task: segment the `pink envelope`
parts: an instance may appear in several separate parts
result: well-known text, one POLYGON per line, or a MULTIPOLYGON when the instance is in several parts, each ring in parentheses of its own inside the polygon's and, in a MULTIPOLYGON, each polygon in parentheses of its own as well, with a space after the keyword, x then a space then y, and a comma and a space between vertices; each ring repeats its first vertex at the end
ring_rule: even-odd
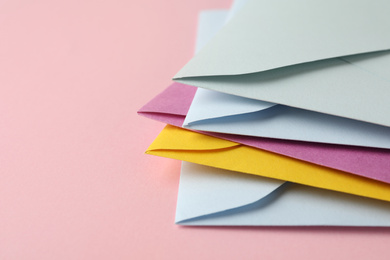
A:
MULTIPOLYGON (((390 183, 390 150, 373 148, 325 144, 319 143, 293 141, 245 136, 206 132, 201 132, 208 135, 232 141, 305 161, 354 174, 384 182, 390 183)), ((196 91, 196 87, 186 85, 178 83, 174 83, 141 108, 138 113, 143 116, 169 124, 181 127, 188 111, 196 91)))

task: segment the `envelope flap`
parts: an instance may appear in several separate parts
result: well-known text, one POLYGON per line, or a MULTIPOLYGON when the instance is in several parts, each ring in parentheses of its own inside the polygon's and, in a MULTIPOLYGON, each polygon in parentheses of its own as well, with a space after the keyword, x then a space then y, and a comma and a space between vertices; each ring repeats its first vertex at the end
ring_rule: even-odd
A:
POLYGON ((275 103, 308 110, 372 123, 386 126, 390 126, 390 117, 383 111, 390 111, 390 102, 388 102, 390 94, 390 81, 389 77, 390 51, 366 54, 362 58, 351 59, 351 57, 340 59, 330 59, 322 61, 302 64, 269 71, 266 72, 235 76, 201 77, 189 78, 181 80, 183 83, 231 94, 275 103), (376 70, 380 65, 384 65, 381 70, 376 70), (375 65, 376 61, 380 61, 379 65, 375 65))
POLYGON ((212 119, 254 112, 263 110, 271 107, 275 105, 274 103, 267 102, 259 100, 245 98, 214 91, 200 88, 198 88, 195 95, 192 103, 185 120, 184 125, 192 124, 202 120, 212 119))
POLYGON ((280 226, 377 226, 390 226, 390 203, 361 197, 296 184, 282 185, 272 191, 271 184, 266 182, 272 179, 257 179, 245 180, 246 176, 222 170, 215 171, 211 168, 191 164, 183 166, 181 174, 176 215, 176 223, 182 225, 213 225, 280 226), (254 198, 260 199, 252 203, 254 198))
POLYGON ((371 147, 390 149, 390 128, 383 126, 363 122, 295 108, 279 105, 274 105, 271 107, 251 113, 250 108, 247 109, 247 113, 240 113, 245 111, 239 102, 229 102, 218 99, 231 96, 233 100, 241 101, 243 103, 247 100, 252 103, 252 100, 207 90, 202 91, 199 88, 184 123, 184 127, 194 130, 212 132, 241 135, 262 137, 292 140, 325 143, 371 147), (225 110, 227 115, 220 117, 215 116, 219 109, 221 115, 225 110), (204 93, 199 96, 198 93, 204 93))
MULTIPOLYGON (((227 135, 215 133, 207 133, 210 135, 246 145, 266 150, 298 159, 340 170, 353 173, 359 175, 389 183, 390 179, 389 171, 390 167, 390 150, 384 149, 374 149, 359 147, 331 145, 316 143, 288 141, 279 139, 267 139, 263 138, 238 135, 227 135)), ((146 114, 141 115, 150 115, 150 117, 172 125, 181 126, 184 120, 184 115, 174 124, 170 121, 171 117, 164 117, 161 114, 158 119, 156 115, 146 114)), ((191 91, 192 87, 184 89, 191 91)), ((376 63, 371 66, 379 66, 376 63)), ((169 95, 166 100, 170 100, 169 95)), ((368 139, 366 137, 362 139, 368 139)))
POLYGON ((176 214, 176 222, 178 222, 219 212, 223 212, 246 206, 259 200, 267 197, 281 187, 285 182, 283 181, 257 176, 245 175, 238 173, 191 163, 183 162, 181 172, 178 198, 176 214))
POLYGON ((175 82, 168 87, 162 92, 155 97, 142 107, 138 112, 139 114, 146 113, 164 113, 168 114, 185 116, 192 101, 195 94, 197 88, 195 87, 175 82))
POLYGON ((212 40, 183 68, 175 75, 176 79, 190 77, 245 74, 259 72, 292 65, 314 61, 356 54, 390 49, 390 17, 387 12, 390 8, 390 1, 384 0, 330 0, 326 1, 318 0, 281 0, 277 1, 255 0, 250 0, 212 40))
MULTIPOLYGON (((167 147, 159 140, 155 141, 161 146, 152 145, 147 153, 156 155, 205 165, 223 169, 235 171, 294 182, 321 188, 334 190, 366 197, 390 201, 390 185, 385 183, 357 176, 309 163, 286 157, 269 152, 237 144, 233 147, 226 146, 227 149, 215 147, 208 150, 195 150, 189 144, 198 142, 201 138, 196 138, 197 135, 202 136, 202 134, 179 128, 171 126, 163 129, 161 136, 165 137, 170 136, 175 147, 169 148, 170 142, 169 138, 164 140, 167 147), (180 146, 180 141, 183 142, 180 146)), ((212 143, 214 137, 207 136, 203 141, 212 143)))
POLYGON ((149 147, 146 151, 159 150, 191 150, 195 151, 210 150, 215 150, 228 148, 233 147, 240 146, 240 144, 225 140, 212 137, 205 135, 201 135, 188 130, 181 129, 168 124, 149 147))

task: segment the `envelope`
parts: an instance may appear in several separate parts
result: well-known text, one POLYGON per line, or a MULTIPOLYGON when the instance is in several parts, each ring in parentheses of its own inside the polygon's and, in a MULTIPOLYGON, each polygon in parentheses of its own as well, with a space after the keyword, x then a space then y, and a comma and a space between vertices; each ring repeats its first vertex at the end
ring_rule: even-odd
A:
POLYGON ((240 97, 218 92, 204 89, 198 89, 188 113, 183 126, 190 129, 223 133, 254 136, 283 139, 326 143, 372 147, 390 149, 390 127, 383 126, 306 110, 240 97))
MULTIPOLYGON (((372 149, 368 148, 301 142, 245 136, 230 135, 207 132, 203 132, 209 135, 269 151, 283 155, 339 170, 390 183, 390 151, 383 149, 372 149)), ((195 94, 197 88, 179 83, 174 83, 165 90, 154 98, 140 109, 138 113, 143 116, 176 126, 182 126, 185 117, 188 111, 195 94)), ((198 49, 208 41, 223 25, 225 20, 225 16, 233 13, 219 10, 201 12, 199 19, 198 38, 203 40, 197 42, 198 49)), ((255 110, 258 108, 257 101, 246 99, 249 102, 244 103, 243 109, 250 109, 251 105, 255 110)), ((233 7, 237 7, 232 11, 236 11, 241 1, 234 1, 233 7)), ((230 99, 236 97, 229 95, 230 99)))
POLYGON ((148 154, 181 160, 213 167, 271 178, 302 184, 315 187, 348 193, 356 195, 388 201, 390 201, 390 184, 377 181, 321 166, 262 150, 195 132, 169 125, 168 124, 145 152, 148 154))
POLYGON ((348 118, 390 127, 390 118, 387 113, 390 109, 390 82, 389 78, 390 52, 384 51, 390 49, 390 17, 387 12, 390 8, 390 2, 386 0, 371 1, 367 0, 332 0, 328 1, 294 0, 266 1, 262 0, 249 0, 218 34, 175 75, 174 80, 186 84, 235 95, 317 112, 348 118))
MULTIPOLYGON (((390 148, 390 128, 363 122, 295 108, 257 100, 240 97, 204 89, 198 89, 184 123, 184 127, 197 130, 244 135, 257 136, 284 139, 350 145, 384 148, 390 148)), ((202 12, 199 18, 198 35, 196 47, 196 52, 203 48, 221 28, 225 20, 231 19, 240 8, 245 4, 248 0, 235 0, 228 14, 224 11, 202 12)))
POLYGON ((176 214, 176 223, 182 225, 226 225, 293 226, 324 226, 390 226, 390 204, 387 202, 360 197, 347 194, 319 189, 297 184, 289 183, 278 185, 271 179, 250 175, 184 162, 181 171, 176 214))
MULTIPOLYGON (((390 183, 390 151, 383 149, 376 149, 350 146, 332 145, 308 142, 301 142, 246 136, 231 135, 209 132, 201 132, 208 135, 243 144, 312 163, 355 174, 384 182, 390 183)), ((196 91, 195 87, 189 86, 178 83, 174 83, 142 107, 138 112, 142 116, 179 127, 183 124, 186 114, 191 104, 191 101, 196 91)))

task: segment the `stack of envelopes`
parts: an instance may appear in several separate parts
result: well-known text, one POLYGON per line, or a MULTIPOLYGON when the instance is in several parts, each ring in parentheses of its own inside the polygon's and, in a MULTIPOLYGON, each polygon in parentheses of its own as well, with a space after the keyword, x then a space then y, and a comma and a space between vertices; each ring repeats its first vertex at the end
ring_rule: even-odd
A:
POLYGON ((146 153, 181 160, 182 165, 176 216, 176 223, 184 225, 272 225, 390 226, 390 51, 390 0, 236 0, 229 11, 223 10, 204 11, 199 15, 197 46, 197 53, 174 77, 174 83, 139 110, 141 115, 164 122, 168 124, 148 149, 146 153))

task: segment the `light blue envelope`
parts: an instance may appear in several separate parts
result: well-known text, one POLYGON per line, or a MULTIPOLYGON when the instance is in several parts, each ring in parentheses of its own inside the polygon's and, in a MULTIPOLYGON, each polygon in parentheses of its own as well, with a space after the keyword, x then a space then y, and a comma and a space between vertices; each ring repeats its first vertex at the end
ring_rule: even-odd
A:
MULTIPOLYGON (((197 130, 242 135, 284 139, 325 143, 383 148, 390 148, 390 127, 381 126, 364 122, 296 108, 231 95, 214 91, 203 89, 198 89, 192 103, 182 127, 197 130)), ((389 60, 388 68, 390 68, 390 58, 389 60)))
POLYGON ((390 49, 390 17, 388 13, 390 2, 386 0, 332 0, 326 1, 314 0, 282 0, 278 1, 256 0, 249 0, 212 40, 175 76, 175 80, 186 84, 235 95, 269 102, 386 126, 390 126, 390 105, 389 52, 377 52, 390 49))
POLYGON ((390 203, 337 192, 319 189, 291 183, 282 183, 281 181, 250 175, 194 164, 183 161, 180 180, 175 223, 182 225, 216 225, 269 226, 390 226, 390 203))

